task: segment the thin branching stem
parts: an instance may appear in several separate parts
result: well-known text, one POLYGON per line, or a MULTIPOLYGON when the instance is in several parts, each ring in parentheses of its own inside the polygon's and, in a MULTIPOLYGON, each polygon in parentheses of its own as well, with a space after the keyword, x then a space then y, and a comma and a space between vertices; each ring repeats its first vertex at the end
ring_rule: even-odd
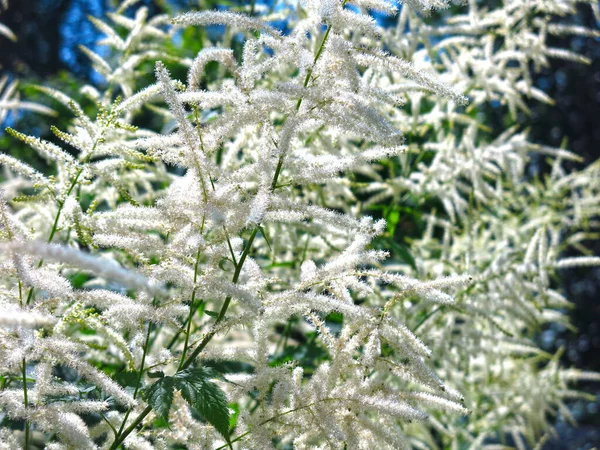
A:
MULTIPOLYGON (((232 298, 231 296, 227 296, 220 310, 212 329, 202 340, 199 344, 185 361, 184 363, 179 365, 178 372, 187 369, 217 333, 216 326, 223 320, 228 309, 232 298)), ((233 283, 237 283, 245 261, 249 253, 258 232, 260 228, 260 224, 256 224, 235 267, 235 271, 232 280, 233 283)), ((123 441, 152 410, 151 406, 147 406, 138 416, 128 428, 119 433, 119 437, 110 448, 110 450, 115 450, 123 441)), ((281 153, 270 187, 271 193, 275 189, 283 167, 284 158, 284 154, 281 153)), ((332 27, 328 27, 318 49, 313 62, 313 68, 318 61, 325 47, 326 42, 332 27)), ((312 73, 312 68, 307 74, 304 83, 304 87, 308 86, 312 73)), ((302 103, 302 96, 295 107, 298 112, 302 103)))
POLYGON ((178 372, 181 369, 184 363, 189 343, 189 339, 191 332, 191 327, 193 316, 195 312, 198 308, 195 302, 196 288, 195 286, 197 281, 198 271, 199 262, 201 253, 200 247, 197 252, 196 259, 194 267, 194 287, 192 293, 190 304, 190 310, 189 315, 187 319, 187 326, 184 345, 178 368, 178 372))
MULTIPOLYGON (((142 360, 141 361, 137 380, 133 395, 134 400, 136 398, 140 388, 143 377, 144 371, 145 360, 149 349, 150 335, 151 334, 152 322, 148 322, 148 326, 145 341, 143 348, 142 360)), ((123 431, 124 427, 133 408, 131 406, 126 413, 118 432, 116 436, 120 436, 123 431)), ((118 440, 116 438, 115 442, 118 440)))

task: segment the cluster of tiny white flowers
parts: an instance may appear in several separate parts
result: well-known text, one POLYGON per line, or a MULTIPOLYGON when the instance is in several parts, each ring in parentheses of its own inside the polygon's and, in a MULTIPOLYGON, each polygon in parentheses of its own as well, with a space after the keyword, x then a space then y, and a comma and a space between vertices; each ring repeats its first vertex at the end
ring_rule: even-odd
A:
MULTIPOLYGON (((1 429, 0 448, 26 447, 33 432, 41 434, 51 449, 166 449, 179 444, 198 449, 237 448, 270 449, 290 444, 299 449, 436 448, 436 441, 478 449, 498 432, 540 446, 552 431, 548 412, 569 413, 564 401, 578 394, 569 387, 570 382, 598 376, 561 368, 557 356, 544 353, 532 339, 532 332, 547 322, 568 322, 564 310, 569 305, 551 277, 563 268, 598 266, 600 257, 560 257, 567 245, 578 249, 600 224, 600 169, 597 164, 568 174, 562 162, 580 160, 569 150, 535 145, 517 125, 494 136, 473 112, 496 100, 514 117, 530 100, 552 102, 532 84, 532 73, 553 58, 587 61, 570 51, 546 46, 547 34, 600 35, 568 23, 578 3, 588 3, 598 15, 597 1, 507 1, 486 9, 472 1, 434 26, 426 13, 450 6, 448 1, 409 0, 398 8, 380 0, 312 0, 295 7, 286 34, 269 24, 282 13, 261 10, 189 12, 175 17, 149 16, 145 7, 126 13, 137 1, 127 0, 108 16, 112 24, 91 18, 112 53, 109 59, 82 47, 108 88, 84 86, 80 95, 96 105, 97 115, 89 118, 80 104, 57 90, 38 88, 74 114, 69 130, 51 130, 70 149, 9 129, 7 133, 29 145, 57 170, 48 177, 24 162, 0 153, 6 175, 0 200, 0 376, 0 408, 8 418, 25 424, 25 430, 1 429), (193 411, 183 389, 170 396, 169 427, 157 425, 158 412, 140 392, 206 364, 230 368, 213 382, 237 409, 235 428, 229 437, 193 411), (362 208, 384 201, 423 203, 434 198, 444 210, 422 206, 427 231, 410 245, 415 264, 399 264, 371 243, 386 231, 386 222, 361 215, 362 208), (174 54, 169 41, 184 27, 227 26, 219 47, 209 45, 191 57, 174 54), (547 156, 553 171, 544 183, 528 178, 525 169, 534 153, 547 156), (368 13, 369 9, 399 16, 396 28, 382 28, 368 13), (141 109, 154 114, 162 130, 135 126, 141 109), (137 75, 154 60, 156 84, 140 87, 137 75), (398 159, 403 173, 385 172, 376 161, 398 159), (245 37, 239 52, 227 48, 234 33, 245 37), (114 375, 113 367, 138 377, 133 385, 114 375), (170 71, 187 69, 186 83, 172 79, 170 71), (306 365, 301 349, 321 352, 306 365), (281 347, 300 350, 281 359, 281 347), (349 171, 364 181, 350 181, 349 171), (216 75, 206 71, 217 63, 216 75)), ((0 78, 0 121, 15 108, 50 113, 50 109, 16 99, 16 85, 0 78)))

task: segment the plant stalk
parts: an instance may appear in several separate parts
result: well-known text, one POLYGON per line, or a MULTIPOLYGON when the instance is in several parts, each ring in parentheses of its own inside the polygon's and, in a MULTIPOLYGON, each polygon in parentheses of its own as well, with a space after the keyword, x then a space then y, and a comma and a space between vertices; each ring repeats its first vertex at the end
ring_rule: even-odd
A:
MULTIPOLYGON (((244 263, 249 253, 261 225, 257 224, 252 231, 240 258, 235 266, 235 270, 232 282, 237 283, 244 263)), ((134 431, 137 426, 152 410, 151 406, 147 406, 136 418, 129 427, 119 433, 119 437, 113 443, 109 450, 116 450, 129 434, 134 431)), ((209 332, 180 367, 177 372, 187 369, 217 333, 213 325, 213 330, 209 332)), ((307 73, 304 82, 304 87, 307 87, 312 76, 313 69, 322 53, 331 30, 331 26, 329 26, 326 31, 315 56, 312 67, 307 73)), ((280 154, 270 188, 272 193, 275 189, 282 170, 284 159, 284 154, 280 154)), ((232 296, 227 296, 218 315, 214 325, 220 323, 224 318, 231 301, 232 296)), ((301 96, 296 105, 296 112, 299 111, 303 99, 301 96)), ((347 3, 344 0, 343 4, 347 3)))

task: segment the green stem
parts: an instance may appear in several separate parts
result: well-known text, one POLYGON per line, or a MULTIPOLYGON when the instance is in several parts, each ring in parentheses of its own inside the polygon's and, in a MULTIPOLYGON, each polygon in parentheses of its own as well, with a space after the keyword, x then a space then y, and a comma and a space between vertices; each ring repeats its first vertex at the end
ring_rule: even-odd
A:
POLYGON ((443 305, 433 309, 433 310, 426 315, 420 323, 418 323, 412 331, 414 333, 429 319, 440 310, 443 310, 443 305))
MULTIPOLYGON (((237 283, 244 263, 248 255, 260 227, 258 223, 254 228, 239 260, 235 266, 235 270, 232 282, 237 283)), ((213 330, 208 333, 196 348, 178 369, 178 372, 187 369, 217 333, 216 328, 213 327, 213 330)), ((115 450, 123 441, 152 410, 151 406, 147 406, 138 416, 131 425, 121 432, 109 450, 115 450)), ((325 44, 332 28, 329 26, 321 42, 313 61, 313 66, 308 71, 304 81, 304 87, 308 87, 313 70, 325 47, 325 44)), ((277 183, 283 166, 284 154, 281 154, 279 158, 275 173, 270 188, 272 193, 277 185, 277 183)), ((230 304, 232 296, 227 296, 223 304, 215 322, 215 326, 223 320, 230 304)), ((302 103, 303 98, 301 96, 296 105, 296 111, 298 111, 302 103)), ((343 3, 345 6, 346 0, 343 3)))
MULTIPOLYGON (((133 396, 134 400, 136 398, 140 387, 143 376, 144 370, 145 361, 148 350, 152 324, 152 322, 149 322, 146 336, 145 341, 143 348, 143 353, 138 376, 133 396)), ((123 430, 129 416, 132 410, 131 406, 126 413, 118 432, 119 437, 123 430)))
POLYGON ((270 188, 271 192, 275 190, 277 185, 277 181, 280 175, 282 168, 283 164, 284 156, 285 155, 281 154, 278 160, 278 163, 276 169, 270 188))
POLYGON ((116 429, 112 424, 101 411, 99 414, 101 417, 107 424, 111 429, 115 437, 116 439, 118 435, 118 433, 116 429))
MULTIPOLYGON (((51 243, 57 230, 59 221, 62 211, 64 205, 64 201, 59 201, 59 205, 50 234, 48 238, 47 243, 51 243)), ((77 183, 80 176, 83 171, 83 167, 81 167, 76 174, 66 194, 65 199, 69 196, 77 183)), ((29 305, 34 293, 34 287, 32 286, 29 290, 26 302, 26 305, 29 305)), ((43 259, 41 259, 38 264, 39 269, 43 264, 43 259)), ((94 144, 95 149, 96 144, 94 144)))
MULTIPOLYGON (((260 225, 257 224, 253 230, 251 235, 238 262, 235 266, 235 272, 232 281, 236 284, 240 274, 244 263, 259 229, 260 225)), ((191 365, 193 361, 213 338, 216 332, 214 327, 213 331, 209 332, 190 356, 181 367, 180 370, 185 369, 191 365)), ((315 56, 313 61, 313 65, 306 75, 304 82, 304 87, 308 87, 313 69, 320 57, 325 47, 325 45, 332 27, 328 27, 315 56)), ((278 163, 272 181, 270 188, 271 192, 275 190, 283 165, 285 155, 283 153, 279 156, 278 163)), ((231 296, 227 296, 214 325, 216 325, 222 321, 226 313, 231 301, 231 296)), ((296 111, 298 111, 302 103, 303 98, 301 96, 296 106, 296 111)))
MULTIPOLYGON (((312 66, 307 71, 303 85, 304 89, 308 86, 310 79, 312 76, 313 70, 324 49, 327 40, 331 30, 331 26, 329 26, 326 31, 320 45, 314 58, 312 66)), ((296 111, 298 111, 302 103, 304 97, 300 97, 296 105, 296 111)))
POLYGON ((191 326, 193 317, 195 310, 195 287, 192 292, 189 315, 188 314, 184 345, 181 356, 177 371, 181 370, 184 363, 189 344, 189 337, 191 333, 191 326))
POLYGON ((232 260, 235 266, 238 264, 232 246, 229 235, 225 226, 223 226, 228 246, 232 260))
POLYGON ((109 450, 116 450, 119 446, 126 438, 142 421, 152 410, 152 406, 147 406, 136 418, 131 424, 130 426, 120 433, 111 446, 109 450))
MULTIPOLYGON (((257 225, 253 230, 251 235, 236 266, 232 282, 237 283, 244 263, 259 229, 257 225)), ((213 326, 213 330, 208 333, 184 363, 181 365, 179 370, 183 370, 189 367, 194 360, 212 339, 216 333, 216 330, 213 326)), ((214 326, 215 326, 223 320, 229 306, 232 298, 231 296, 227 296, 216 319, 214 326)))
MULTIPOLYGON (((52 229, 47 242, 50 243, 52 240, 57 230, 58 222, 64 205, 64 201, 60 201, 59 206, 52 229)), ((76 185, 80 176, 83 171, 83 167, 81 167, 76 174, 65 196, 66 199, 69 196, 76 185)), ((89 160, 89 156, 85 161, 89 160)), ((94 148, 97 146, 94 144, 94 148)))
POLYGON ((147 332, 143 349, 143 353, 139 371, 139 374, 133 396, 134 400, 136 398, 140 388, 145 364, 145 360, 149 349, 149 343, 152 325, 152 322, 149 322, 147 332))
POLYGON ((195 305, 196 284, 197 280, 199 262, 200 254, 200 247, 197 252, 195 264, 194 269, 194 279, 193 277, 194 287, 192 293, 190 305, 190 310, 189 315, 187 321, 187 326, 185 339, 184 346, 181 357, 180 363, 178 367, 178 372, 182 368, 188 348, 189 342, 189 337, 191 333, 191 327, 193 316, 196 310, 195 305))

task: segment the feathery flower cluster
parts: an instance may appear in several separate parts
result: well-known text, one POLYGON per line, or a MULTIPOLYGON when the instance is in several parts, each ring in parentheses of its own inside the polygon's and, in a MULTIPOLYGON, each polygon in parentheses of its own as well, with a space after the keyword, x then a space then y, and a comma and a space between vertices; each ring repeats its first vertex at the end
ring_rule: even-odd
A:
MULTIPOLYGON (((74 99, 47 87, 38 89, 71 110, 73 118, 68 130, 51 129, 64 147, 8 128, 9 135, 28 144, 57 170, 51 177, 8 155, 0 155, 6 173, 0 203, 0 378, 0 408, 8 419, 23 426, 0 430, 0 448, 30 448, 34 433, 53 449, 148 449, 285 448, 362 449, 437 448, 437 444, 476 448, 499 433, 540 447, 552 431, 549 413, 568 413, 565 401, 577 394, 568 383, 598 376, 560 368, 557 355, 545 355, 530 338, 542 323, 566 322, 567 303, 551 277, 561 268, 599 265, 598 256, 560 258, 565 245, 577 248, 599 224, 599 165, 568 174, 562 162, 579 158, 569 151, 535 145, 517 126, 495 135, 471 113, 499 99, 511 115, 527 110, 527 100, 552 101, 532 85, 531 74, 555 57, 586 62, 571 51, 546 46, 546 34, 597 36, 597 32, 568 24, 577 3, 589 3, 598 14, 596 1, 553 0, 548 2, 507 1, 483 10, 473 0, 433 27, 426 13, 450 6, 448 1, 410 0, 398 8, 383 0, 309 0, 290 13, 285 33, 272 25, 281 11, 195 11, 174 17, 150 16, 145 6, 128 15, 138 1, 126 0, 105 21, 92 19, 112 53, 107 58, 81 47, 106 82, 105 88, 82 86, 81 96, 97 105, 94 118, 74 99), (427 230, 412 243, 413 263, 399 264, 372 244, 386 233, 386 222, 362 215, 362 208, 385 201, 412 202, 434 198, 444 211, 422 206, 427 230), (180 28, 224 25, 227 29, 218 47, 205 40, 198 55, 175 54, 170 41, 180 28), (524 172, 532 154, 547 155, 553 172, 543 184, 524 172), (367 13, 373 9, 397 17, 397 27, 383 28, 367 13), (152 63, 157 83, 141 87, 138 74, 152 63), (142 109, 162 125, 144 128, 137 119, 142 109), (400 166, 401 173, 380 170, 380 159, 400 166), (187 70, 186 83, 170 76, 187 70)), ((15 85, 0 100, 0 112, 28 103, 11 103, 15 85)))

